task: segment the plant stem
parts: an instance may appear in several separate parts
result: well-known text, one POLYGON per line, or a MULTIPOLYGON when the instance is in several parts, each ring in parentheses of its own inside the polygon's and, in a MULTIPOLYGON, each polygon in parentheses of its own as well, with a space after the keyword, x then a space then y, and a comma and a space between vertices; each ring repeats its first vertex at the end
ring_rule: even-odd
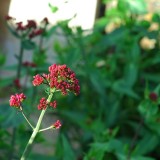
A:
MULTIPOLYGON (((18 58, 19 56, 18 61, 18 66, 16 78, 19 79, 21 74, 21 68, 22 64, 23 52, 24 51, 22 45, 22 40, 20 43, 20 49, 19 54, 18 58)), ((12 146, 9 156, 9 160, 12 160, 13 156, 15 143, 16 139, 15 137, 16 137, 17 128, 15 126, 13 129, 12 135, 11 146, 12 146)))
POLYGON ((18 65, 17 76, 18 80, 20 78, 21 70, 22 63, 23 53, 23 49, 22 42, 21 40, 20 47, 20 53, 18 59, 18 65))
POLYGON ((34 128, 32 124, 30 123, 28 119, 25 115, 23 111, 22 112, 21 110, 22 114, 27 122, 34 131, 34 128))
MULTIPOLYGON (((34 129, 32 134, 28 142, 24 151, 20 160, 26 160, 27 157, 32 146, 34 140, 36 136, 39 131, 41 123, 43 119, 43 117, 47 109, 47 107, 44 111, 43 109, 40 115, 36 126, 35 129, 34 129)), ((48 104, 51 100, 53 95, 53 92, 51 92, 47 100, 48 104)))
POLYGON ((39 130, 39 132, 42 132, 53 128, 53 126, 52 126, 39 130))
POLYGON ((15 141, 16 137, 17 128, 15 126, 13 129, 12 136, 11 145, 11 149, 9 151, 9 155, 8 160, 12 160, 14 152, 15 141))

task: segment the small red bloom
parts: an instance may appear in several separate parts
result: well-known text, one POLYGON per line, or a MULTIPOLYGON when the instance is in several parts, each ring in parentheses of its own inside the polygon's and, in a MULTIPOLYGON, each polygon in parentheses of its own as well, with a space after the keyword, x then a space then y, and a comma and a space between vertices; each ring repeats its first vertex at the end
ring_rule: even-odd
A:
POLYGON ((36 29, 38 30, 34 30, 29 34, 29 38, 32 38, 42 34, 44 30, 42 29, 36 29))
POLYGON ((5 20, 9 21, 10 20, 14 20, 16 19, 8 15, 6 17, 5 15, 5 20))
POLYGON ((158 97, 159 96, 155 93, 153 92, 152 91, 149 95, 150 100, 155 101, 157 101, 158 97))
POLYGON ((11 95, 10 100, 9 99, 10 106, 18 108, 22 107, 21 106, 21 101, 22 103, 25 98, 26 100, 26 96, 22 93, 19 94, 11 95))
POLYGON ((33 76, 34 80, 32 82, 34 86, 37 86, 43 83, 44 80, 41 75, 37 74, 36 76, 33 76))
POLYGON ((26 29, 26 28, 23 24, 22 22, 18 22, 17 24, 16 22, 17 27, 16 30, 18 30, 22 31, 26 29))
POLYGON ((34 31, 35 36, 41 35, 42 34, 44 30, 43 29, 39 29, 34 31))
POLYGON ((36 22, 33 20, 28 20, 28 22, 26 26, 28 28, 36 28, 37 26, 36 22))
POLYGON ((44 22, 45 24, 49 24, 48 18, 46 17, 41 21, 44 22))
POLYGON ((23 61, 23 66, 30 67, 36 67, 36 64, 31 62, 25 61, 24 63, 23 61))
POLYGON ((79 82, 77 78, 76 77, 75 73, 69 68, 65 65, 58 65, 54 64, 49 67, 50 76, 49 83, 49 84, 51 88, 54 88, 55 86, 56 89, 61 91, 63 95, 65 95, 69 92, 68 91, 74 92, 77 96, 79 94, 80 90, 79 82))
POLYGON ((57 102, 55 101, 54 101, 50 103, 50 106, 54 108, 58 107, 57 106, 57 102))
POLYGON ((19 79, 15 79, 14 81, 14 85, 18 88, 21 88, 20 80, 19 79))
POLYGON ((60 121, 58 119, 53 125, 54 128, 59 129, 62 125, 60 121))
POLYGON ((38 106, 38 110, 45 110, 47 107, 47 101, 44 97, 40 99, 40 102, 38 106))

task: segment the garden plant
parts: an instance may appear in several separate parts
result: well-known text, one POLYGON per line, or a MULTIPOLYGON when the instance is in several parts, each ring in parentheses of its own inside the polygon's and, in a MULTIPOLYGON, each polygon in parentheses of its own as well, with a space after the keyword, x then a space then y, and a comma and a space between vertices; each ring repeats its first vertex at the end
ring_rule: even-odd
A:
MULTIPOLYGON (((116 6, 106 9, 102 16, 96 19, 93 29, 89 31, 83 30, 80 26, 71 28, 69 25, 72 19, 60 21, 52 27, 48 19, 44 18, 38 26, 34 20, 30 20, 25 24, 18 22, 13 18, 9 16, 6 17, 6 25, 13 35, 20 43, 20 51, 15 55, 17 63, 10 66, 0 66, 4 70, 14 71, 15 76, 0 79, 1 94, 4 101, 0 106, 0 159, 20 159, 27 158, 29 160, 39 159, 40 160, 160 160, 160 154, 160 77, 160 17, 159 13, 148 13, 145 0, 116 0, 116 6), (31 61, 23 61, 24 54, 31 54, 31 61), (45 125, 45 117, 51 117, 52 121, 50 125, 45 125), (39 121, 31 120, 38 115, 41 110, 39 121), (46 45, 48 41, 52 41, 52 45, 46 45), (37 149, 37 145, 40 145, 41 150, 37 149), (48 53, 51 49, 54 53, 48 53), (42 122, 43 114, 46 114, 42 122), (51 133, 49 136, 44 133, 51 133), (3 92, 5 90, 9 91, 7 93, 3 92), (25 123, 24 118, 29 123, 25 123)), ((105 0, 101 3, 108 6, 111 0, 105 0)), ((51 11, 56 12, 58 9, 50 4, 51 11)))

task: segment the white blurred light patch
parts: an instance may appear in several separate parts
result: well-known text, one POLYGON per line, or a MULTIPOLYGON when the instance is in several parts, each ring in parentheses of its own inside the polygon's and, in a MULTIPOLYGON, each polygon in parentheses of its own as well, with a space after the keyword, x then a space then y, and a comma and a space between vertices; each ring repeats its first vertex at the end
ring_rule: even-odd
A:
POLYGON ((72 26, 80 26, 84 29, 90 29, 93 27, 95 18, 96 10, 97 0, 48 0, 12 0, 10 5, 9 14, 10 16, 15 17, 17 21, 20 21, 25 22, 29 19, 31 19, 35 20, 39 22, 45 17, 47 17, 52 24, 56 24, 56 22, 74 17, 70 22, 69 25, 72 26), (58 6, 58 10, 56 13, 52 13, 48 5, 49 3, 54 6, 58 6), (73 16, 76 15, 75 17, 73 16))

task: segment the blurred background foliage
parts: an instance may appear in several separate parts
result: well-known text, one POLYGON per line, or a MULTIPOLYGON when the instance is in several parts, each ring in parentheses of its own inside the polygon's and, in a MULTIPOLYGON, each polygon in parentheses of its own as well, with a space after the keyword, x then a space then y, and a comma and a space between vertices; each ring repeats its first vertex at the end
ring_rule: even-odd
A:
MULTIPOLYGON (((35 159, 44 160, 106 160, 156 160, 160 159, 160 114, 159 106, 160 102, 160 71, 160 17, 159 13, 148 13, 145 0, 117 0, 115 7, 106 7, 102 15, 97 17, 93 30, 87 31, 79 27, 70 28, 68 24, 70 20, 61 21, 56 25, 48 29, 43 36, 43 41, 48 41, 51 37, 55 38, 51 49, 55 52, 53 62, 61 64, 67 64, 76 74, 79 80, 81 88, 81 92, 79 96, 70 95, 66 97, 59 95, 54 95, 58 102, 58 107, 55 112, 49 111, 47 117, 58 117, 63 123, 62 128, 57 132, 46 139, 48 135, 42 134, 37 137, 36 141, 36 145, 43 144, 42 149, 46 147, 51 149, 46 154, 38 150, 33 150, 29 158, 31 160, 35 159), (55 144, 54 146, 49 143, 50 139, 55 139, 55 144), (56 35, 63 36, 62 42, 56 35)), ((0 113, 0 159, 7 159, 6 154, 14 150, 12 154, 13 159, 17 159, 22 152, 31 133, 20 114, 16 113, 13 109, 9 107, 8 101, 10 94, 15 91, 15 86, 13 85, 14 77, 0 78, 1 95, 6 101, 1 104, 0 113), (14 126, 17 130, 15 134, 11 131, 14 126)), ((25 86, 23 90, 27 95, 28 99, 25 105, 26 113, 32 117, 37 112, 36 105, 39 98, 43 94, 41 89, 31 87, 32 76, 36 73, 40 73, 47 72, 48 67, 51 63, 46 60, 47 47, 40 50, 38 45, 33 41, 27 40, 22 45, 23 49, 33 51, 32 62, 36 64, 36 68, 22 67, 22 79, 28 75, 29 84, 25 86), (28 98, 32 96, 32 100, 28 98)), ((3 67, 5 60, 5 56, 0 56, 0 64, 4 70, 16 70, 17 65, 7 67, 3 67)), ((109 6, 111 0, 103 0, 102 6, 109 6)), ((56 12, 58 9, 50 4, 51 11, 56 12)))

